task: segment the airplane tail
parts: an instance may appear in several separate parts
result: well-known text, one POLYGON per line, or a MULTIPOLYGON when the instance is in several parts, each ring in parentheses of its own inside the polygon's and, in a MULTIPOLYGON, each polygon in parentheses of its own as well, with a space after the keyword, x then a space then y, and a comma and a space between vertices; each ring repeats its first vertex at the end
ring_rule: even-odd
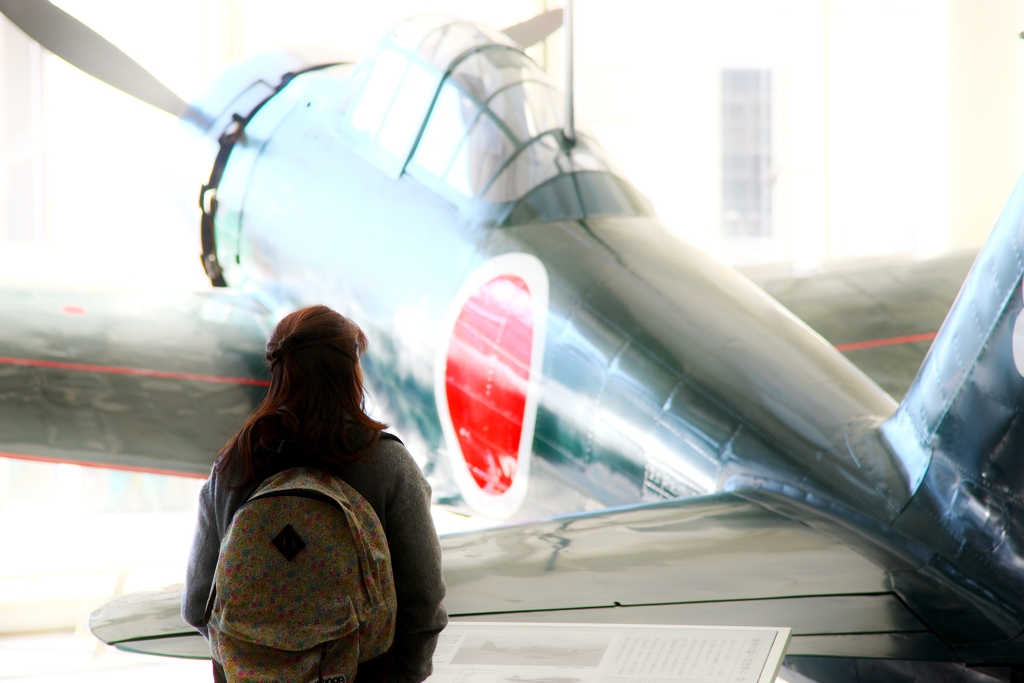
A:
POLYGON ((891 527, 903 536, 923 541, 935 551, 924 568, 892 576, 894 588, 928 623, 946 622, 951 639, 966 642, 1003 640, 1017 636, 1024 627, 1024 507, 1024 328, 1022 280, 1024 273, 1024 177, 1018 183, 967 278, 913 384, 895 414, 880 427, 886 443, 901 463, 912 496, 891 527), (957 586, 963 603, 951 602, 949 592, 935 590, 936 583, 957 586))

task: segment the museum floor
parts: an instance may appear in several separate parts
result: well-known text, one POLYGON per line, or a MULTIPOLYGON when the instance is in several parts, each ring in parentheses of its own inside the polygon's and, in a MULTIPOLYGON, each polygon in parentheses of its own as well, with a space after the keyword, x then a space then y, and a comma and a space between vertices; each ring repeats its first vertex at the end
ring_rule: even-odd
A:
POLYGON ((0 679, 6 683, 25 682, 42 683, 116 683, 145 680, 150 683, 189 683, 211 680, 209 662, 154 657, 123 652, 104 645, 87 632, 58 632, 0 637, 0 679))

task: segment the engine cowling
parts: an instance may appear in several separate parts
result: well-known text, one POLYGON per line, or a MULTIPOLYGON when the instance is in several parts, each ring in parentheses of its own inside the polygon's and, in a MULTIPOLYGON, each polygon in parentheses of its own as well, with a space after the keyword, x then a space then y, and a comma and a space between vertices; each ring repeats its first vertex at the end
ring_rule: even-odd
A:
POLYGON ((177 188, 191 224, 200 223, 203 267, 214 286, 226 286, 216 253, 213 223, 217 208, 216 191, 225 165, 233 147, 248 121, 259 108, 272 97, 297 74, 326 66, 353 62, 358 58, 351 53, 331 48, 312 46, 295 46, 276 49, 234 62, 213 79, 187 107, 180 117, 181 126, 185 139, 181 147, 183 167, 177 177, 186 179, 187 185, 177 188), (198 189, 199 202, 194 201, 198 189))

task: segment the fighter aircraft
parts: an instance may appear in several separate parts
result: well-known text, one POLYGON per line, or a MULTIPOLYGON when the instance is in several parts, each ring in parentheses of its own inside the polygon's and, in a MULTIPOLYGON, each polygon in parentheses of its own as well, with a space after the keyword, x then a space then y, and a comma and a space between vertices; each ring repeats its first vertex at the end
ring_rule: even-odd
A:
MULTIPOLYGON (((315 51, 279 51, 230 68, 187 108, 136 71, 119 86, 176 113, 211 146, 210 165, 198 181, 204 266, 216 294, 113 296, 65 291, 0 292, 0 448, 5 454, 204 475, 217 449, 267 384, 261 345, 280 312, 308 303, 326 303, 359 321, 372 340, 363 365, 377 407, 421 461, 440 501, 495 518, 538 520, 443 538, 448 613, 457 619, 770 625, 794 628, 787 665, 821 681, 934 679, 967 680, 1018 674, 1024 661, 1024 518, 1020 506, 1024 332, 1017 329, 1022 298, 1024 185, 1017 187, 902 402, 898 404, 840 352, 750 281, 673 235, 573 116, 568 103, 515 39, 484 26, 432 15, 401 22, 366 59, 353 63, 315 51)), ((132 651, 207 657, 206 643, 177 617, 180 589, 127 597, 95 613, 90 626, 100 639, 132 651)), ((2 2, 0 10, 58 55, 75 35, 92 59, 74 62, 118 82, 128 58, 50 4, 2 2)))

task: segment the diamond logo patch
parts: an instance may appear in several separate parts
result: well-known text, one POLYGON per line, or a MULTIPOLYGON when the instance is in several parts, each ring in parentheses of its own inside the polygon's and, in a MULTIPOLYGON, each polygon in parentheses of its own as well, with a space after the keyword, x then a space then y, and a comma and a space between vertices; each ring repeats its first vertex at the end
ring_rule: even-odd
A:
POLYGON ((305 548, 305 543, 291 525, 287 524, 282 530, 272 541, 273 544, 277 549, 289 562, 305 548))

